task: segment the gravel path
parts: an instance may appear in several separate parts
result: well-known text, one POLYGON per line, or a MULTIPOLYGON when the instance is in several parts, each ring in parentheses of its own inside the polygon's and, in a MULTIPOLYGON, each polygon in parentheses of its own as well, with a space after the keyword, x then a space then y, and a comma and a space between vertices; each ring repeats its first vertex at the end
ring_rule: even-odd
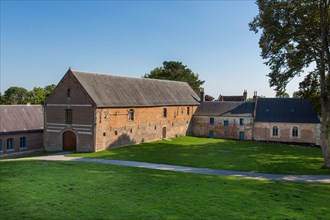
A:
POLYGON ((248 172, 238 171, 219 170, 206 168, 198 168, 182 166, 149 163, 143 162, 126 161, 118 160, 95 159, 93 158, 67 157, 65 156, 66 152, 59 153, 46 156, 35 157, 31 157, 15 159, 8 159, 11 160, 38 160, 61 161, 88 162, 118 165, 131 167, 135 167, 151 169, 172 171, 190 173, 205 174, 223 176, 229 176, 246 178, 262 180, 283 181, 293 182, 314 183, 325 183, 330 184, 330 175, 297 175, 275 174, 268 174, 248 172))

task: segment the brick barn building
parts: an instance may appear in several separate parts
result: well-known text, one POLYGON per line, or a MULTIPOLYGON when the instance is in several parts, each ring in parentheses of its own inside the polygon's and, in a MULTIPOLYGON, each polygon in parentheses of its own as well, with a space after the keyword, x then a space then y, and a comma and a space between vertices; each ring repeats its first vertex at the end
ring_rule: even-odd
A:
POLYGON ((189 132, 191 119, 199 103, 199 97, 187 83, 173 81, 124 77, 74 71, 69 69, 45 103, 44 110, 45 119, 44 142, 45 149, 51 151, 61 151, 94 152, 114 147, 185 135, 189 132))
POLYGON ((0 157, 12 156, 35 151, 43 150, 43 128, 44 124, 43 119, 43 109, 41 105, 0 105, 0 157))

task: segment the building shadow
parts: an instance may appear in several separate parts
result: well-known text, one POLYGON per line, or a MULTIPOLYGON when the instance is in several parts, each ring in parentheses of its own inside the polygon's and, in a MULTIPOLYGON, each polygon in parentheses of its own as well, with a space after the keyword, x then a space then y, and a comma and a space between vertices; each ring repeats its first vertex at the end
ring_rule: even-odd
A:
POLYGON ((128 135, 126 134, 122 134, 116 139, 118 140, 116 140, 110 144, 107 148, 113 148, 122 146, 133 145, 137 143, 137 142, 128 135))

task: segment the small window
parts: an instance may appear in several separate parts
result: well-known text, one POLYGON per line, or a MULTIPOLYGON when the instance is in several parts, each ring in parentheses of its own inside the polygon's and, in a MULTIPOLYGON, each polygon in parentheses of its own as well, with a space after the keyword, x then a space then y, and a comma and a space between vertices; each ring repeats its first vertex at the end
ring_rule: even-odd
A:
POLYGON ((71 97, 71 90, 69 89, 67 89, 67 96, 68 98, 71 97))
POLYGON ((135 116, 134 113, 134 109, 129 109, 129 112, 128 117, 129 121, 134 121, 135 116))
POLYGON ((214 118, 212 116, 210 119, 210 125, 214 125, 214 118))
POLYGON ((244 119, 242 118, 240 118, 240 125, 244 125, 244 119))
POLYGON ((163 117, 167 118, 165 117, 167 117, 167 112, 168 114, 167 109, 168 108, 163 108, 163 117))
POLYGON ((225 120, 224 122, 224 126, 228 126, 229 124, 228 120, 225 120))
POLYGON ((114 131, 115 135, 118 135, 118 132, 116 131, 114 131))
POLYGON ((298 127, 296 126, 295 125, 292 129, 292 137, 298 137, 298 127))
POLYGON ((187 107, 187 115, 190 115, 190 107, 187 107))
POLYGON ((0 151, 2 151, 2 139, 0 139, 0 151))
POLYGON ((277 126, 273 126, 272 131, 272 136, 278 137, 276 136, 278 136, 278 127, 277 126))
POLYGON ((20 137, 20 148, 26 148, 27 147, 26 144, 26 137, 20 137))
POLYGON ((13 138, 8 138, 7 141, 7 149, 9 150, 13 150, 14 148, 14 142, 13 138))
POLYGON ((68 124, 72 124, 72 109, 65 109, 65 123, 68 124))

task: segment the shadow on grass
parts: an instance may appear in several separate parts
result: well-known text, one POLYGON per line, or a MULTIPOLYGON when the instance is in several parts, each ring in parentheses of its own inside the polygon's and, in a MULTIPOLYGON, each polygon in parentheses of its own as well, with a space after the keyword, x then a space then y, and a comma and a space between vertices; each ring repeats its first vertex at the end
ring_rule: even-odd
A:
POLYGON ((170 141, 159 141, 107 150, 95 153, 75 154, 69 156, 73 156, 134 161, 156 163, 187 166, 193 167, 254 172, 281 174, 330 174, 330 170, 321 169, 323 162, 320 149, 300 146, 291 146, 279 144, 272 144, 253 142, 246 142, 230 140, 213 139, 190 137, 175 138, 170 141))

